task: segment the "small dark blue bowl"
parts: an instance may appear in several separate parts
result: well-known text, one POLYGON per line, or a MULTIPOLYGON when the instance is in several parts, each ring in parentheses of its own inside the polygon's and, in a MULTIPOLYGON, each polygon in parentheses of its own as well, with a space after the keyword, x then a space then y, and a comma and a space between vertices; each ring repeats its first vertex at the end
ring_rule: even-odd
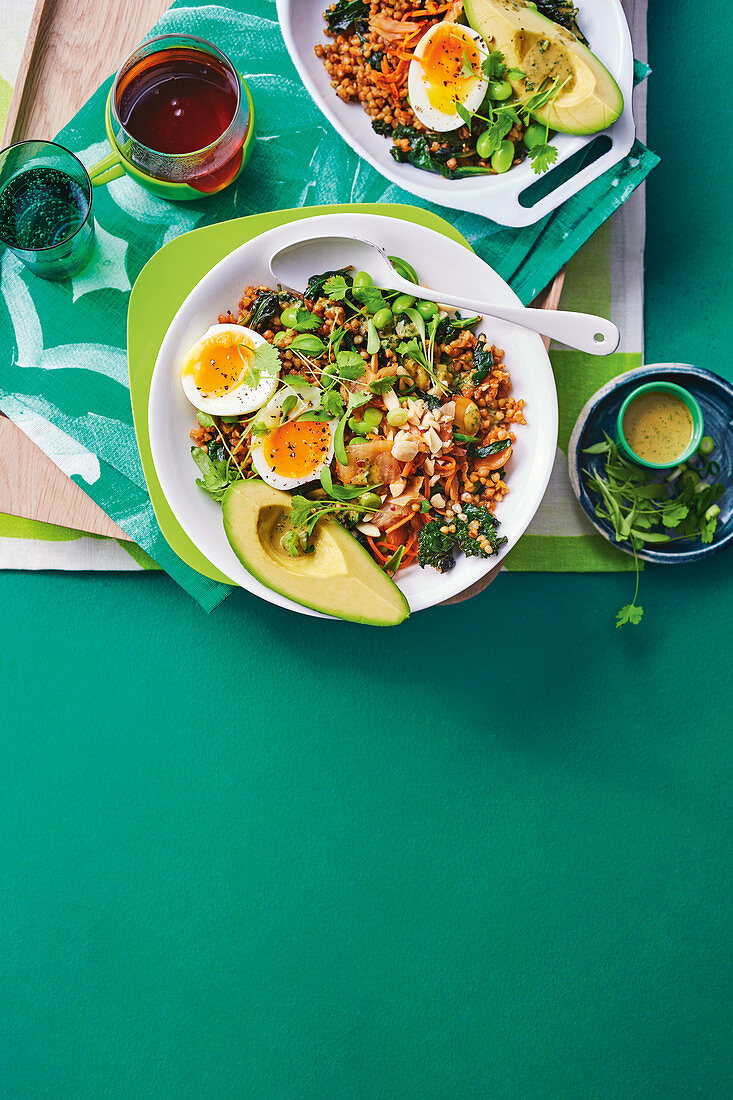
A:
POLYGON ((633 552, 626 542, 616 543, 613 527, 595 514, 596 496, 588 491, 584 470, 597 471, 602 469, 604 456, 583 454, 584 449, 603 440, 604 433, 615 439, 617 417, 622 403, 633 390, 645 382, 667 381, 683 386, 694 396, 701 408, 705 424, 705 434, 715 439, 716 447, 712 457, 721 468, 715 479, 725 486, 725 494, 718 503, 721 510, 713 542, 708 545, 687 539, 671 542, 664 551, 645 547, 637 553, 643 560, 669 564, 696 561, 713 555, 733 540, 733 385, 714 373, 691 365, 679 364, 654 364, 635 369, 617 377, 596 392, 582 409, 571 435, 568 451, 569 475, 574 492, 582 508, 595 528, 615 546, 627 553, 633 552))

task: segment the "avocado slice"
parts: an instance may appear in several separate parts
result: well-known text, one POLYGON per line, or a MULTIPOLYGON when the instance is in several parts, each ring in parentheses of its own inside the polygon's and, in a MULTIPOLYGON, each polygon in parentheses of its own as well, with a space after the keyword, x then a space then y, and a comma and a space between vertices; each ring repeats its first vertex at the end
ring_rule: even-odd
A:
POLYGON ((267 587, 307 607, 340 618, 361 623, 382 626, 397 625, 410 615, 409 605, 399 588, 377 565, 365 549, 335 520, 325 516, 318 524, 312 537, 315 552, 294 558, 281 545, 281 537, 289 528, 288 517, 292 498, 288 493, 272 488, 261 480, 249 479, 233 483, 223 497, 223 523, 229 543, 245 569, 267 587))
POLYGON ((615 80, 594 54, 569 31, 544 16, 521 0, 464 0, 464 11, 470 25, 482 35, 492 51, 502 51, 507 68, 520 68, 527 77, 511 82, 515 95, 523 103, 539 90, 547 79, 559 79, 560 84, 567 80, 562 89, 547 105, 531 112, 533 117, 553 130, 578 135, 592 134, 605 129, 618 119, 624 109, 623 96, 615 80))

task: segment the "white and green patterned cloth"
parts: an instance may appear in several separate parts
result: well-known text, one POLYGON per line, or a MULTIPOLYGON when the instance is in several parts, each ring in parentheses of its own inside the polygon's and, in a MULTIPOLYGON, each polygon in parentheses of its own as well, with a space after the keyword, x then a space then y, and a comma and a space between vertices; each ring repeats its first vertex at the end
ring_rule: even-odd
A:
MULTIPOLYGON (((98 240, 96 256, 86 270, 66 283, 47 283, 29 274, 9 251, 3 255, 0 291, 0 408, 109 514, 151 558, 209 610, 230 590, 197 574, 177 558, 165 543, 154 517, 136 449, 127 382, 125 323, 130 287, 148 258, 167 241, 195 227, 270 209, 350 202, 420 203, 367 167, 321 116, 302 85, 282 43, 273 0, 234 0, 223 6, 178 0, 164 15, 154 32, 186 31, 210 39, 231 56, 249 84, 258 111, 256 148, 249 166, 233 186, 217 196, 175 206, 152 196, 124 177, 94 192, 98 240)), ((602 360, 563 350, 552 351, 560 398, 560 440, 556 468, 546 500, 527 534, 507 560, 507 568, 577 570, 623 568, 627 562, 581 520, 570 491, 563 456, 572 422, 589 394, 611 376, 641 361, 643 206, 638 195, 609 222, 659 160, 637 140, 628 158, 533 227, 510 230, 474 215, 438 209, 510 283, 524 302, 530 302, 572 255, 563 304, 610 314, 625 334, 621 352, 602 360)), ((57 138, 90 166, 108 151, 102 137, 107 80, 57 138)), ((0 567, 33 568, 27 552, 30 530, 19 537, 0 516, 0 567)), ((118 568, 120 545, 112 539, 107 565, 100 549, 90 552, 89 539, 65 540, 68 557, 78 552, 80 568, 118 568)), ((628 0, 637 52, 645 51, 645 3, 628 0)), ((636 117, 643 122, 643 102, 639 102, 636 117)), ((52 549, 44 530, 44 547, 52 549)), ((132 569, 143 563, 129 559, 132 569)))

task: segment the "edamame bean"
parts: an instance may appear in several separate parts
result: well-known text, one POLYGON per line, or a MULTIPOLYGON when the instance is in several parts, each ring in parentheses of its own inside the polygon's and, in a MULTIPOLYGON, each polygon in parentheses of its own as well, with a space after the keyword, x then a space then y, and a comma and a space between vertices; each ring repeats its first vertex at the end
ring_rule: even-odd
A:
POLYGON ((408 414, 406 410, 402 409, 392 409, 387 414, 387 421, 390 426, 399 428, 405 425, 408 420, 408 414))
POLYGON ((526 148, 531 149, 540 144, 545 142, 547 131, 546 127, 539 123, 531 123, 528 127, 524 135, 523 140, 526 148))
POLYGON ((491 167, 498 173, 504 173, 511 167, 514 157, 514 146, 512 142, 505 139, 491 157, 491 167))
POLYGON ((280 321, 283 326, 287 328, 293 327, 297 322, 297 311, 298 307, 290 306, 283 310, 280 316, 280 321))
POLYGON ((358 503, 367 508, 379 509, 381 506, 381 499, 379 495, 373 492, 364 492, 358 499, 358 503))
POLYGON ((318 356, 323 355, 326 350, 326 346, 319 337, 311 334, 301 334, 295 336, 292 341, 290 347, 294 350, 300 351, 310 355, 318 356))
POLYGON ((369 425, 375 427, 380 424, 382 417, 382 412, 373 406, 369 406, 364 411, 362 415, 363 421, 369 425))
POLYGON ((489 159, 494 149, 493 141, 489 129, 480 134, 476 142, 476 151, 479 157, 484 160, 489 159))
POLYGON ((705 436, 701 438, 698 448, 699 453, 706 456, 711 454, 715 448, 715 443, 711 436, 705 436))
POLYGON ((353 432, 360 435, 367 435, 372 430, 370 426, 363 421, 353 417, 349 419, 349 425, 353 432))
POLYGON ((512 95, 512 86, 507 80, 489 82, 489 95, 493 100, 502 101, 506 100, 512 95))
POLYGON ((388 258, 399 275, 413 283, 418 284, 419 280, 414 268, 406 261, 396 256, 389 256, 388 258))
POLYGON ((403 313, 414 305, 416 300, 415 297, 406 294, 402 294, 396 298, 392 305, 392 312, 395 314, 399 314, 403 313))
POLYGON ((432 319, 438 311, 436 303, 425 300, 419 300, 416 309, 423 319, 428 321, 432 319))
POLYGON ((370 274, 364 271, 359 271, 354 275, 353 282, 353 288, 373 287, 374 283, 370 274))
POLYGON ((385 307, 377 311, 372 317, 374 325, 377 330, 382 330, 390 326, 393 320, 393 315, 391 310, 385 307))

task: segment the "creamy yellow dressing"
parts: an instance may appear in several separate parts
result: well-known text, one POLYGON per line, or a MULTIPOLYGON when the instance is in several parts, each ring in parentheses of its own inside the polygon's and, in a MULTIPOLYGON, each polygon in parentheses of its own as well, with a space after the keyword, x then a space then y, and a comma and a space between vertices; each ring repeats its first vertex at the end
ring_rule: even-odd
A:
POLYGON ((683 453, 691 440, 694 426, 692 416, 686 404, 677 396, 664 390, 653 390, 641 394, 630 403, 623 417, 623 433, 631 449, 643 460, 658 464, 673 464, 683 453))

